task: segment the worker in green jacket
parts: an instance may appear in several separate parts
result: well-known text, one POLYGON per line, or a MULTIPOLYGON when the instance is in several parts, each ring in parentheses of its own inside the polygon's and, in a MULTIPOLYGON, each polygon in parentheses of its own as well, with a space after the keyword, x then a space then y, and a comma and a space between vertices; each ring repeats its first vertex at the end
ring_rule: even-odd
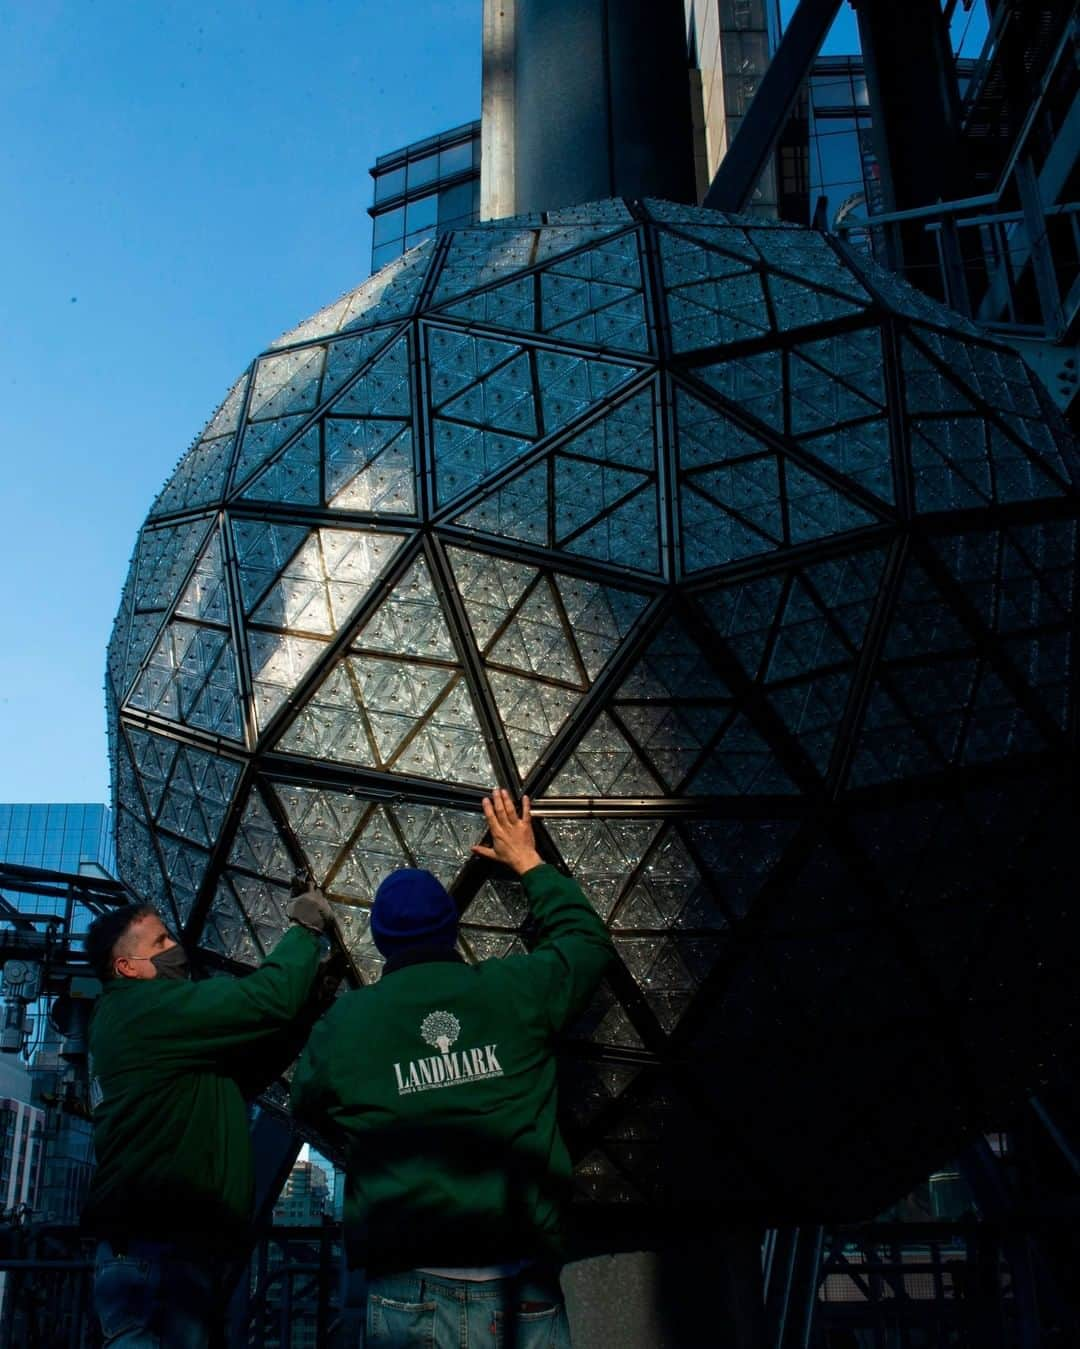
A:
POLYGON ((472 851, 505 864, 520 876, 538 931, 533 953, 467 965, 455 951, 458 911, 434 875, 409 869, 385 877, 374 898, 370 931, 386 962, 380 982, 342 996, 313 1032, 292 1083, 293 1111, 342 1144, 346 1163, 345 1233, 350 1265, 367 1267, 367 1345, 564 1346, 570 1340, 558 1277, 561 1208, 569 1188, 572 1165, 556 1121, 556 1070, 552 1042, 587 1004, 613 953, 604 925, 577 885, 539 857, 525 797, 519 817, 509 793, 498 789, 483 804, 492 842, 472 851))
POLYGON ((87 934, 87 952, 104 986, 90 1026, 89 1046, 96 1168, 83 1214, 83 1225, 98 1238, 95 1278, 95 1304, 107 1346, 129 1349, 201 1349, 221 1317, 220 1273, 231 1256, 243 1253, 253 1208, 254 1182, 247 1100, 268 1085, 299 1051, 307 1026, 297 1022, 313 991, 323 949, 320 938, 333 922, 333 909, 316 889, 296 897, 290 908, 291 927, 259 969, 246 977, 189 981, 187 956, 150 905, 126 906, 97 918, 87 934))

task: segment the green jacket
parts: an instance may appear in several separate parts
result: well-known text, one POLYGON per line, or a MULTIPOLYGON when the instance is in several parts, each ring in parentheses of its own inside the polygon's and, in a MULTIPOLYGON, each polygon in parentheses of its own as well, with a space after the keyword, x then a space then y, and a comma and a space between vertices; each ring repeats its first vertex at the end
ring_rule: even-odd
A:
POLYGON ((530 1256, 559 1257, 560 1208, 569 1188, 571 1164, 556 1122, 556 1065, 551 1042, 585 1006, 609 963, 613 948, 602 923, 576 883, 544 864, 522 878, 540 934, 533 953, 467 965, 452 953, 420 952, 389 962, 379 982, 341 997, 314 1030, 293 1079, 293 1112, 345 1147, 346 1159, 345 1224, 350 1263, 375 1270, 490 1264, 530 1256))
POLYGON ((257 972, 238 979, 216 978, 198 982, 117 978, 107 981, 91 1023, 89 1041, 96 1166, 83 1216, 83 1225, 98 1234, 198 1241, 226 1250, 242 1239, 253 1205, 253 1166, 246 1100, 272 1081, 300 1046, 289 1042, 293 1024, 311 992, 321 953, 318 937, 298 925, 287 932, 257 972))

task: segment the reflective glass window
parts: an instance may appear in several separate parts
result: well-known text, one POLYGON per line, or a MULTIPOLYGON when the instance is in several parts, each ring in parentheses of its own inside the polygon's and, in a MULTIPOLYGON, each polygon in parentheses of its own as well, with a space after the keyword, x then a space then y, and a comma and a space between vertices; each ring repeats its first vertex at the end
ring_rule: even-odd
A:
POLYGON ((372 255, 372 270, 377 271, 391 261, 400 256, 403 251, 403 242, 399 239, 374 248, 372 255))
POLYGON ((439 161, 437 155, 430 155, 421 159, 408 161, 407 182, 409 191, 437 180, 438 174, 438 167, 439 161))
POLYGON ((379 202, 399 194, 405 190, 405 170, 403 166, 378 175, 375 180, 375 201, 379 202))
POLYGON ((411 249, 432 236, 435 232, 434 227, 429 227, 425 229, 418 230, 406 236, 404 243, 405 250, 411 249))
POLYGON ((849 107, 853 105, 854 98, 850 76, 845 72, 815 77, 812 84, 813 105, 815 109, 838 107, 849 107))
POLYGON ((443 149, 440 154, 439 161, 439 171, 441 178, 472 169, 473 163, 472 140, 443 149))
POLYGON ((440 215, 439 194, 434 193, 407 203, 405 222, 405 234, 410 235, 420 230, 433 229, 440 215))
POLYGON ((438 196, 438 221, 441 226, 446 226, 452 221, 470 217, 473 210, 473 182, 467 181, 442 190, 438 196))
POLYGON ((399 207, 392 210, 376 216, 373 222, 373 242, 377 246, 402 237, 405 226, 405 211, 403 207, 399 207))

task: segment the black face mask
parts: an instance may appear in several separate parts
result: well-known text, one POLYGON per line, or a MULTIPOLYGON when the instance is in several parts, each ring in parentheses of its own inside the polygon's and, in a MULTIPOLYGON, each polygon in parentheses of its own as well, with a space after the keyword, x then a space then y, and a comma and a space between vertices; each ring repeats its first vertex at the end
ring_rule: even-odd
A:
POLYGON ((177 980, 184 980, 189 978, 190 968, 187 955, 183 947, 176 945, 150 958, 151 962, 156 970, 159 977, 177 980))

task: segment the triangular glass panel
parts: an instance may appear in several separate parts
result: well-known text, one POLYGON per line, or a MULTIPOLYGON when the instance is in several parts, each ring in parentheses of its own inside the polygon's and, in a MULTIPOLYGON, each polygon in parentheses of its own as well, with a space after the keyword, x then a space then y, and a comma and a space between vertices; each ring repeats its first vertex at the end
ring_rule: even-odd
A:
POLYGON ((527 353, 521 352, 439 407, 439 415, 515 436, 529 438, 537 434, 531 368, 527 353))
POLYGON ((409 345, 407 336, 403 336, 378 357, 362 377, 346 389, 330 406, 329 411, 335 416, 354 416, 408 418, 412 410, 410 382, 409 345))
POLYGON ((334 667, 300 710, 282 735, 277 747, 281 750, 314 759, 373 765, 377 760, 367 734, 358 691, 349 670, 348 662, 343 660, 334 667))
POLYGON ((679 465, 684 471, 696 470, 769 452, 773 447, 744 429, 729 417, 701 401, 680 386, 676 386, 675 395, 679 465))
POLYGON ((732 514, 718 507, 713 498, 694 492, 692 480, 684 480, 680 496, 681 548, 684 570, 691 573, 725 565, 739 559, 771 551, 779 545, 775 539, 753 528, 732 514))
POLYGON ((469 621, 479 646, 485 648, 497 630, 505 621, 537 573, 536 569, 512 560, 452 547, 447 552, 469 621))
POLYGON ((555 578, 560 597, 581 658, 590 681, 594 681, 613 656, 648 602, 647 596, 560 574, 555 578))
POLYGON ((562 453, 647 472, 655 471, 657 459, 657 436, 655 416, 655 387, 650 385, 599 418, 559 447, 562 453))
POLYGON ((190 919, 209 860, 210 853, 162 833, 159 837, 164 869, 181 926, 185 925, 190 919))
POLYGON ((527 228, 486 228, 454 230, 432 298, 432 303, 439 304, 494 281, 501 280, 531 264, 537 240, 537 231, 527 228))
MULTIPOLYGON (((621 230, 612 228, 614 221, 584 221, 558 226, 553 222, 539 232, 535 262, 545 262, 588 244, 593 244, 615 236, 615 247, 625 247, 628 241, 632 244, 632 236, 628 236, 621 230)), ((620 219, 625 223, 625 216, 620 219)))
POLYGON ((591 407, 605 400, 619 387, 638 373, 635 367, 590 357, 576 356, 553 351, 538 351, 536 359, 545 434, 550 434, 578 417, 591 407))
POLYGON ((504 892, 489 879, 484 883, 468 905, 466 915, 471 924, 516 931, 524 914, 516 916, 507 905, 504 892))
POLYGON ((198 561, 194 572, 180 597, 175 612, 177 616, 203 622, 227 625, 229 621, 229 609, 227 589, 220 537, 215 529, 207 545, 198 561))
POLYGON ((571 797, 656 797, 664 795, 663 790, 609 716, 602 712, 595 722, 572 752, 548 789, 549 795, 571 797))
POLYGON ((754 795, 791 794, 798 790, 773 749, 743 715, 739 715, 728 728, 708 759, 683 790, 690 795, 754 795))
MULTIPOLYGON (((549 543, 549 463, 545 461, 507 480, 503 485, 454 518, 453 523, 467 529, 516 539, 542 547, 549 543)), ((479 476, 487 476, 484 469, 479 476)))
POLYGON ((514 280, 467 297, 446 307, 442 312, 471 322, 518 331, 530 331, 535 329, 534 295, 535 289, 532 275, 514 280))
POLYGON ((651 641, 620 688, 617 697, 648 701, 680 702, 686 699, 730 699, 730 691, 714 670, 698 642, 680 618, 671 616, 651 641))
POLYGON ((164 629, 130 695, 130 706, 239 741, 243 739, 238 677, 231 637, 228 631, 174 619, 164 629))
POLYGON ((917 509, 928 512, 982 507, 992 501, 994 492, 986 446, 986 423, 977 416, 911 419, 911 453, 917 509))
POLYGON ((326 349, 322 345, 295 349, 264 357, 257 362, 248 411, 249 420, 260 421, 313 410, 319 401, 319 390, 326 349))
POLYGON ((151 517, 212 504, 221 499, 231 461, 235 431, 223 436, 203 438, 186 454, 155 502, 150 512, 151 517))
POLYGON ((619 718, 640 749, 654 773, 667 786, 670 793, 674 795, 730 715, 731 705, 726 703, 711 706, 670 704, 636 703, 620 701, 617 705, 619 718))
POLYGON ((217 758, 187 745, 178 753, 169 784, 164 794, 158 817, 158 825, 208 848, 215 842, 240 772, 240 765, 230 760, 220 759, 211 766, 207 761, 217 758))
MULTIPOLYGON (((156 818, 164 790, 170 776, 179 746, 178 742, 169 738, 129 726, 125 731, 130 743, 135 767, 152 818, 156 818)), ((119 766, 122 771, 127 762, 126 756, 120 755, 119 766)), ((121 799, 123 804, 137 804, 125 798, 122 792, 121 799)))
POLYGON ((781 331, 817 324, 862 311, 863 307, 835 294, 807 286, 792 278, 768 273, 768 287, 778 326, 781 331))
POLYGON ((554 458, 555 518, 555 545, 559 546, 569 537, 588 527, 600 516, 611 510, 650 480, 646 476, 635 471, 556 454, 554 458))
POLYGON ((885 501, 892 503, 895 499, 891 448, 887 420, 883 417, 817 435, 802 437, 799 442, 805 450, 827 465, 885 501))
POLYGON ((631 570, 656 574, 661 570, 658 528, 659 508, 657 489, 654 483, 640 489, 588 528, 564 540, 560 546, 567 552, 631 570))
POLYGON ((710 895, 732 919, 744 918, 799 827, 795 820, 736 820, 693 821, 688 827, 690 840, 705 868, 710 885, 710 895))
POLYGON ((527 951, 520 939, 511 934, 498 933, 472 928, 468 923, 463 923, 460 930, 463 945, 471 955, 473 964, 489 960, 500 960, 512 955, 526 955, 527 951))
POLYGON ((811 671, 848 663, 853 655, 851 647, 831 621, 831 616, 819 606, 809 590, 797 580, 790 587, 781 620, 777 625, 766 677, 770 683, 800 677, 811 671))
POLYGON ((348 793, 295 785, 275 784, 274 791, 282 806, 293 834, 302 847, 309 862, 315 857, 324 865, 311 867, 317 879, 322 884, 333 860, 337 858, 354 833, 368 804, 348 793))
MULTIPOLYGON (((716 219, 723 219, 710 211, 711 223, 693 224, 688 217, 685 221, 680 219, 673 225, 672 238, 682 243, 683 239, 706 245, 709 251, 716 250, 731 255, 745 265, 758 263, 759 255, 743 229, 731 224, 715 224, 716 219)), ((685 284, 693 281, 695 263, 692 257, 687 263, 691 269, 685 277, 685 284)), ((680 255, 673 245, 667 251, 667 256, 674 261, 680 255)), ((678 272, 672 272, 669 285, 679 284, 678 272)), ((698 266, 718 266, 724 263, 699 263, 698 266)), ((701 212, 701 220, 705 220, 705 213, 701 212)))
POLYGON ((252 788, 231 849, 227 859, 229 864, 262 875, 274 876, 284 880, 290 879, 296 867, 274 821, 257 789, 252 788))
POLYGON ((887 554, 882 549, 871 549, 807 566, 803 572, 804 580, 809 583, 854 648, 861 647, 867 624, 876 603, 887 554))
POLYGON ((783 591, 783 576, 774 575, 731 586, 700 596, 699 601, 710 623, 739 661, 747 674, 753 679, 758 672, 769 636, 778 613, 779 602, 783 591))
POLYGON ((247 424, 241 441, 239 454, 233 474, 234 488, 243 484, 268 462, 305 423, 309 414, 299 414, 268 421, 247 424))
POLYGON ((433 409, 438 410, 498 367, 523 354, 523 348, 515 343, 470 334, 457 329, 431 327, 426 330, 431 403, 433 409))
POLYGON ((575 1164, 573 1176, 575 1194, 585 1201, 605 1205, 641 1205, 643 1201, 642 1191, 613 1162, 601 1149, 595 1149, 575 1164))
POLYGON ((564 628, 549 582, 542 582, 530 595, 488 654, 487 661, 530 675, 564 681, 582 687, 584 683, 571 643, 564 628))
POLYGON ((791 354, 789 361, 790 419, 792 434, 799 436, 834 427, 838 424, 875 416, 880 410, 879 405, 857 393, 849 386, 809 361, 803 359, 797 352, 791 354))
MULTIPOLYGON (((335 394, 363 367, 373 354, 386 344, 390 334, 386 329, 375 332, 365 332, 355 337, 339 339, 329 345, 322 385, 321 399, 324 403, 335 394)), ((384 378, 392 369, 400 371, 402 360, 400 351, 396 351, 383 374, 384 378)), ((378 398, 384 397, 384 390, 380 389, 375 393, 378 398)))
MULTIPOLYGON (((413 865, 431 871, 449 889, 471 855, 471 847, 482 839, 487 827, 482 813, 448 809, 415 803, 393 805, 386 808, 397 824, 413 865)), ((506 887, 505 894, 517 892, 516 898, 507 900, 516 907, 522 919, 525 913, 525 902, 518 886, 512 884, 506 887)))
POLYGON ((561 728, 581 698, 580 692, 490 669, 488 680, 521 777, 525 778, 561 728))
POLYGON ((438 596, 433 585, 428 564, 423 556, 419 556, 359 632, 354 640, 354 645, 359 648, 403 655, 455 661, 456 654, 438 596))
POLYGON ((133 598, 135 611, 163 609, 171 604, 192 563, 202 547, 211 526, 211 520, 201 519, 195 521, 143 530, 140 535, 134 564, 135 580, 133 598))
POLYGON ((760 277, 753 271, 743 271, 717 282, 709 282, 669 292, 667 300, 673 350, 678 353, 743 341, 764 336, 771 330, 760 277))
POLYGON ((460 676, 425 719, 393 764, 393 771, 470 785, 489 786, 496 779, 485 739, 468 687, 460 676))
POLYGON ((251 926, 256 941, 264 957, 269 955, 288 927, 289 922, 286 911, 289 901, 289 894, 285 888, 268 884, 265 880, 230 871, 226 873, 242 910, 251 926))
POLYGON ((837 734, 846 709, 852 678, 851 668, 773 689, 770 694, 770 703, 799 742, 816 769, 823 776, 827 773, 837 734))
POLYGON ((905 338, 902 342, 902 360, 907 408, 910 414, 977 413, 977 408, 952 380, 931 361, 923 351, 905 338))
POLYGON ((668 290, 722 280, 728 277, 746 273, 748 262, 753 263, 757 259, 740 232, 722 227, 718 230, 687 230, 677 234, 662 230, 658 232, 661 261, 665 285, 668 290), (733 242, 736 255, 716 251, 713 246, 703 248, 702 244, 723 246, 733 242))
POLYGON ((372 899, 380 881, 391 871, 412 865, 396 830, 382 807, 370 811, 365 820, 361 832, 347 852, 340 855, 334 865, 328 884, 335 893, 368 901, 372 899))
MULTIPOLYGON (((779 546, 784 540, 781 506, 778 460, 772 452, 767 453, 702 470, 684 480, 683 487, 694 489, 689 501, 700 511, 697 496, 705 498, 732 515, 773 546, 779 546)), ((751 552, 765 551, 760 545, 752 548, 748 539, 745 546, 751 552)), ((730 544, 735 547, 736 539, 732 536, 730 544)))
POLYGON ((794 349, 800 358, 817 366, 831 376, 844 382, 855 394, 882 409, 887 405, 884 378, 884 360, 879 329, 875 326, 800 344, 794 349))
POLYGON ((637 869, 660 827, 657 821, 611 821, 589 818, 546 821, 548 831, 566 862, 570 872, 581 885, 592 904, 606 921, 632 873, 637 869))
POLYGON ((524 454, 532 446, 530 441, 469 425, 437 419, 434 423, 435 492, 440 508, 524 454))
POLYGON ((1034 431, 1035 423, 1021 423, 1023 446, 1001 432, 991 423, 987 423, 989 438, 989 456, 992 466, 997 499, 1003 501, 1037 500, 1064 495, 1063 484, 1050 474, 1052 469, 1058 469, 1067 482, 1068 476, 1055 449, 1052 456, 1038 454, 1046 446, 1040 446, 1034 431))
POLYGON ((246 499, 273 501, 316 506, 321 505, 320 482, 320 443, 318 426, 313 426, 261 472, 245 489, 242 494, 246 499))
POLYGON ((804 470, 788 459, 784 468, 786 505, 791 542, 796 544, 815 539, 824 538, 877 523, 876 518, 852 500, 844 496, 829 484, 804 470))
POLYGON ((446 667, 407 663, 395 658, 354 656, 348 659, 348 665, 365 712, 380 766, 391 762, 402 741, 425 716, 454 675, 454 669, 446 667))
POLYGON ((643 1048, 643 1043, 627 1014, 605 982, 596 992, 586 1011, 581 1015, 568 1032, 571 1039, 602 1045, 638 1049, 643 1048))
POLYGON ((286 634, 252 629, 248 631, 247 642, 255 702, 255 711, 260 730, 264 729, 326 650, 325 642, 286 634))
POLYGON ((318 634, 331 635, 347 622, 372 589, 374 583, 404 542, 404 535, 366 531, 322 528, 314 532, 286 565, 269 592, 251 616, 254 622, 318 634))
POLYGON ((164 911, 167 907, 167 890, 153 836, 147 827, 143 818, 130 810, 121 807, 117 824, 117 861, 119 873, 123 876, 127 887, 140 901, 152 904, 164 911))
POLYGON ((233 539, 237 559, 241 594, 245 615, 250 615, 259 600, 296 551, 308 533, 305 527, 233 518, 232 523, 233 539))
POLYGON ((347 420, 331 418, 324 423, 326 437, 325 464, 327 505, 334 509, 411 514, 416 512, 415 469, 411 424, 374 420, 347 420))
MULTIPOLYGON (((834 288, 867 304, 871 298, 858 281, 853 273, 832 249, 824 234, 809 229, 761 228, 763 221, 750 231, 754 244, 766 263, 783 270, 787 270, 812 283, 834 288)), ((770 273, 770 282, 776 279, 770 273)))
POLYGON ((256 944, 251 929, 244 916, 227 878, 223 877, 219 882, 204 928, 203 939, 210 949, 230 959, 246 965, 258 966, 264 957, 256 944))
POLYGON ((780 351, 764 352, 694 369, 693 374, 704 381, 731 402, 775 430, 784 432, 784 390, 783 357, 780 351))

